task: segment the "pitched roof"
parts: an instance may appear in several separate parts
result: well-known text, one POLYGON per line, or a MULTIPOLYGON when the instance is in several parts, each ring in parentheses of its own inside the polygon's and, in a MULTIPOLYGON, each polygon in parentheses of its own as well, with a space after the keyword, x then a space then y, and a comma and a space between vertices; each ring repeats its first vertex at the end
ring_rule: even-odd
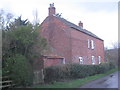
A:
POLYGON ((87 30, 82 28, 82 27, 76 25, 70 22, 65 19, 58 16, 57 16, 53 15, 64 23, 72 28, 73 28, 84 33, 96 38, 101 40, 103 40, 91 32, 87 30))

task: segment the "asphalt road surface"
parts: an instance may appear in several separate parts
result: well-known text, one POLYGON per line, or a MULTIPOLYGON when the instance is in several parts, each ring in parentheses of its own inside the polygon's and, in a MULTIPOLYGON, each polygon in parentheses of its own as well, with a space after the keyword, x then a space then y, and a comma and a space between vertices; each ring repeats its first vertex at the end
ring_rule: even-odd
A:
MULTIPOLYGON (((110 74, 111 75, 106 76, 99 79, 94 80, 84 85, 79 88, 118 88, 118 86, 120 86, 120 85, 118 85, 118 73, 119 73, 120 76, 120 71, 119 72, 115 72, 115 73, 110 74)), ((120 77, 119 77, 119 80, 120 80, 120 77)), ((120 88, 120 87, 119 88, 120 88)))

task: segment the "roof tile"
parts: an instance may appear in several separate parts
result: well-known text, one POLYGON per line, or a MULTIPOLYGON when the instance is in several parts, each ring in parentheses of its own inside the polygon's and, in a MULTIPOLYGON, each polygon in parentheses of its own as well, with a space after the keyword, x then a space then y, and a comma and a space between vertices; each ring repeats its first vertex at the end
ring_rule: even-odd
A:
POLYGON ((85 29, 83 29, 83 28, 72 23, 63 18, 56 16, 55 17, 57 18, 62 21, 62 22, 66 24, 72 28, 73 28, 84 33, 96 38, 101 40, 103 40, 91 32, 85 29))

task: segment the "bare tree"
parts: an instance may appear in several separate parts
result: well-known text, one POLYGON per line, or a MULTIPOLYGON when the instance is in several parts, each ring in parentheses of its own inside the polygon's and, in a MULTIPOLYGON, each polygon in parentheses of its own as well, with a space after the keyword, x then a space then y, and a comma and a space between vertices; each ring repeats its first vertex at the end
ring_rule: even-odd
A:
POLYGON ((112 42, 113 49, 109 49, 105 48, 105 57, 106 61, 113 63, 115 63, 113 64, 117 66, 119 62, 120 54, 119 56, 120 49, 119 51, 120 47, 120 43, 116 42, 114 42, 113 44, 112 42))
POLYGON ((0 29, 3 29, 5 20, 4 21, 3 13, 4 15, 4 10, 0 10, 0 29))
POLYGON ((39 23, 40 21, 38 17, 38 10, 37 9, 33 11, 34 20, 33 21, 34 25, 40 24, 39 23))
POLYGON ((13 14, 5 12, 2 8, 0 11, 0 28, 1 30, 6 29, 9 25, 9 24, 11 21, 13 17, 13 14))
POLYGON ((118 42, 114 42, 112 43, 113 49, 118 49, 119 45, 119 43, 118 42))

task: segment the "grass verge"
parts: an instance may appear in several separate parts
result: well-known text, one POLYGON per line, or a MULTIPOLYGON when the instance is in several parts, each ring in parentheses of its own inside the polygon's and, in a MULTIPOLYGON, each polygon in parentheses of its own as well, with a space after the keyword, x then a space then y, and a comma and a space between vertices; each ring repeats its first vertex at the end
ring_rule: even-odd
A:
POLYGON ((33 88, 75 88, 79 87, 88 82, 102 77, 110 74, 118 70, 118 68, 114 68, 116 69, 113 69, 103 74, 99 74, 92 76, 87 77, 82 79, 72 80, 68 82, 56 82, 53 84, 45 85, 41 85, 33 86, 33 88))

